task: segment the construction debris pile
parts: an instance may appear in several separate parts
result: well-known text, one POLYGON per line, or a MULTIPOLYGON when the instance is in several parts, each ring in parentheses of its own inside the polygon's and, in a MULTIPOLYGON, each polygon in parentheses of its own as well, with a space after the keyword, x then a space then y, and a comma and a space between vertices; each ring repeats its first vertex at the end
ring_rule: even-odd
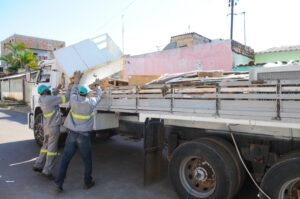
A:
POLYGON ((177 84, 190 84, 199 83, 220 82, 231 81, 244 80, 248 80, 249 78, 249 73, 247 72, 235 72, 229 71, 231 72, 219 71, 204 71, 206 72, 200 71, 190 71, 192 72, 181 73, 171 74, 167 74, 161 77, 146 84, 146 85, 157 84, 172 84, 170 85, 177 84))

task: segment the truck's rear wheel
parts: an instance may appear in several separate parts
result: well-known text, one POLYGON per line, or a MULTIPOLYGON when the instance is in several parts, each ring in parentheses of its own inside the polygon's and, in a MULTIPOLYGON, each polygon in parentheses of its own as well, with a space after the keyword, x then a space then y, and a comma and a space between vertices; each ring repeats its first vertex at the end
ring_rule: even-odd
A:
MULTIPOLYGON (((300 198, 300 157, 294 157, 290 159, 285 159, 277 163, 268 170, 262 180, 261 185, 262 190, 272 199, 296 199, 300 198)), ((260 198, 265 199, 266 197, 260 192, 260 198)))
POLYGON ((181 198, 199 199, 200 198, 206 199, 221 198, 223 199, 230 198, 231 194, 233 177, 231 175, 232 171, 228 171, 225 165, 229 165, 230 160, 223 156, 223 152, 221 152, 216 144, 192 141, 181 145, 173 152, 169 166, 169 175, 173 186, 175 190, 181 198))
POLYGON ((44 134, 42 122, 43 122, 43 115, 44 114, 40 113, 36 115, 34 122, 34 136, 36 143, 40 146, 42 146, 44 139, 44 134))
POLYGON ((204 137, 199 139, 206 140, 208 140, 213 142, 217 144, 224 149, 230 157, 235 167, 236 173, 236 179, 237 185, 234 185, 234 189, 232 197, 233 196, 235 196, 239 191, 243 185, 246 177, 246 174, 243 166, 241 162, 235 149, 232 144, 231 144, 227 141, 221 138, 213 136, 209 137, 204 137))

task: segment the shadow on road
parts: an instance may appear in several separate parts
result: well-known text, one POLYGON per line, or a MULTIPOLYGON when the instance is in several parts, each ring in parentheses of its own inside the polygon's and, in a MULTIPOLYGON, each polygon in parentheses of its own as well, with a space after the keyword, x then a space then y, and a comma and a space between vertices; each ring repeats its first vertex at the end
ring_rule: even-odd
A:
MULTIPOLYGON (((160 182, 144 187, 143 184, 143 173, 144 163, 143 140, 133 142, 121 136, 115 136, 107 141, 102 140, 92 144, 93 162, 93 176, 96 182, 96 186, 87 192, 82 190, 83 171, 84 170, 82 161, 78 151, 75 155, 70 164, 66 180, 64 186, 65 192, 58 198, 70 198, 77 199, 86 197, 89 198, 100 198, 131 199, 137 199, 141 198, 148 199, 156 198, 165 199, 178 199, 175 193, 168 178, 168 174, 167 169, 168 163, 165 157, 163 164, 163 169, 164 177, 160 182)), ((39 152, 39 148, 33 139, 31 140, 25 140, 0 144, 0 188, 1 198, 22 198, 25 196, 28 198, 56 198, 53 185, 38 174, 31 170, 33 163, 39 152)), ((256 198, 252 185, 247 182, 241 192, 234 199, 248 199, 256 198)), ((63 148, 59 149, 60 157, 63 152, 63 148)), ((57 171, 59 164, 59 159, 55 170, 57 171)))
POLYGON ((23 124, 27 124, 27 115, 26 113, 10 110, 5 109, 1 108, 0 109, 0 120, 8 120, 16 122, 23 124))

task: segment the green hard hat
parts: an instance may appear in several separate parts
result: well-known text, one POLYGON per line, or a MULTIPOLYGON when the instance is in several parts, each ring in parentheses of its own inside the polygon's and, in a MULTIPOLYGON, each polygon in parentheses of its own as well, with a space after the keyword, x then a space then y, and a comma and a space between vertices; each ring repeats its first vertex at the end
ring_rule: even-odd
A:
POLYGON ((52 86, 40 85, 38 88, 38 93, 41 94, 46 90, 50 89, 51 87, 52 86))
POLYGON ((84 85, 81 85, 79 88, 79 92, 80 94, 84 94, 84 95, 88 94, 91 90, 88 86, 84 85))

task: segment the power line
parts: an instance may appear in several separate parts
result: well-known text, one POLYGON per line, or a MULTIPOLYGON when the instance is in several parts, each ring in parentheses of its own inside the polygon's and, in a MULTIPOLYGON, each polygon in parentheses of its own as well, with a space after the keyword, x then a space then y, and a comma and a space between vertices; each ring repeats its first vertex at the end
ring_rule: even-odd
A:
POLYGON ((118 16, 126 10, 138 0, 134 0, 130 3, 124 8, 120 11, 119 10, 118 14, 113 15, 104 23, 98 28, 94 31, 94 33, 100 30, 110 23, 111 19, 112 20, 118 16))

